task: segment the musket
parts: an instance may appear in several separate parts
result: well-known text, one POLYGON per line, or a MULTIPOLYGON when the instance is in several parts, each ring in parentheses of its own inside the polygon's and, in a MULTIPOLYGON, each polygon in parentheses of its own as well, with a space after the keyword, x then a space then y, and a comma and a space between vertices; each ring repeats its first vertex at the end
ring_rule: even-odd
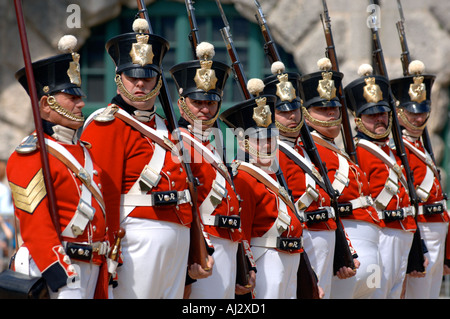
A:
MULTIPOLYGON (((181 135, 175 115, 169 92, 169 88, 164 75, 163 67, 161 65, 161 72, 162 86, 160 91, 159 98, 168 122, 168 127, 175 141, 179 141, 178 147, 188 179, 188 183, 192 198, 193 208, 193 219, 190 230, 190 245, 188 262, 189 266, 195 263, 200 264, 203 269, 208 270, 207 262, 208 258, 208 253, 206 248, 206 244, 198 214, 197 199, 197 188, 198 180, 194 177, 189 163, 190 163, 189 155, 185 150, 181 135)), ((138 14, 147 21, 149 28, 149 34, 153 33, 147 9, 143 0, 137 0, 138 10, 139 8, 138 14)))
POLYGON ((235 79, 241 89, 241 93, 242 93, 245 100, 251 99, 253 97, 250 93, 246 87, 247 83, 247 78, 243 69, 243 67, 238 57, 238 55, 234 45, 230 28, 228 21, 221 5, 220 0, 215 0, 220 12, 222 20, 223 20, 224 26, 220 31, 224 41, 226 45, 227 51, 231 60, 235 79))
MULTIPOLYGON (((342 130, 343 140, 346 152, 354 163, 358 164, 357 154, 354 142, 350 123, 349 119, 348 110, 344 94, 343 93, 342 86, 340 86, 338 91, 338 95, 340 102, 342 106, 342 130)), ((323 14, 319 14, 321 19, 324 31, 326 41, 327 45, 326 50, 326 56, 330 59, 332 66, 332 70, 339 72, 339 68, 338 61, 331 28, 331 20, 328 11, 326 0, 322 0, 323 8, 323 14)))
POLYGON ((40 150, 40 159, 43 171, 44 179, 49 205, 49 212, 56 231, 60 238, 61 228, 59 220, 59 215, 57 210, 55 193, 48 161, 48 154, 44 134, 42 119, 40 115, 38 98, 31 58, 27 37, 26 28, 23 13, 21 0, 14 0, 16 15, 24 60, 27 80, 30 96, 37 139, 37 144, 40 150))
POLYGON ((196 20, 195 15, 195 9, 193 5, 194 2, 191 0, 185 0, 185 3, 187 11, 189 21, 191 30, 188 37, 189 37, 189 41, 190 41, 194 59, 198 58, 197 57, 196 52, 196 48, 199 42, 198 33, 198 29, 196 20))
MULTIPOLYGON (((403 141, 400 125, 398 120, 396 108, 397 104, 390 88, 389 89, 389 102, 392 112, 392 134, 396 149, 397 154, 401 160, 406 175, 407 187, 411 203, 415 209, 415 218, 417 218, 418 208, 418 197, 415 190, 413 179, 413 174, 411 170, 403 141)), ((375 72, 389 80, 381 43, 379 36, 377 16, 375 10, 372 6, 371 19, 368 20, 372 34, 373 50, 372 54, 375 72)), ((407 274, 415 270, 421 272, 425 271, 424 264, 424 257, 422 243, 419 229, 417 226, 414 236, 408 260, 408 265, 407 274)), ((371 0, 372 5, 375 6, 373 0, 371 0)))
MULTIPOLYGON (((303 143, 306 151, 322 177, 322 182, 318 183, 327 193, 330 196, 332 205, 335 211, 337 228, 336 233, 336 244, 334 258, 334 274, 343 266, 346 266, 355 269, 353 257, 348 244, 343 227, 340 221, 338 205, 338 193, 333 188, 328 176, 328 171, 325 164, 321 159, 314 141, 311 136, 308 126, 303 125, 300 132, 303 143)), ((258 23, 260 26, 265 42, 265 51, 270 62, 281 61, 276 45, 272 37, 261 7, 258 1, 254 0, 258 12, 256 16, 258 23)))
MULTIPOLYGON (((250 287, 249 282, 249 263, 245 254, 245 250, 241 241, 238 245, 236 264, 237 262, 236 282, 242 286, 246 287, 250 287)), ((196 23, 195 10, 192 0, 185 0, 185 2, 191 29, 189 36, 189 38, 194 56, 194 60, 197 58, 196 49, 199 42, 197 22, 196 23)), ((231 168, 227 161, 226 154, 226 147, 224 142, 221 138, 221 134, 219 120, 216 120, 215 125, 218 130, 218 135, 220 136, 215 136, 215 142, 219 149, 221 143, 223 152, 222 156, 224 164, 227 168, 231 178, 231 183, 233 180, 233 174, 231 174, 231 168)))
MULTIPOLYGON (((404 25, 405 20, 402 7, 401 1, 397 0, 397 4, 399 12, 400 20, 396 24, 398 32, 401 47, 402 51, 400 58, 402 64, 403 74, 404 76, 408 76, 409 72, 408 68, 411 61, 410 54, 407 43, 404 25)), ((424 147, 430 155, 435 165, 437 166, 430 139, 429 133, 426 127, 425 127, 422 133, 422 138, 424 147)))

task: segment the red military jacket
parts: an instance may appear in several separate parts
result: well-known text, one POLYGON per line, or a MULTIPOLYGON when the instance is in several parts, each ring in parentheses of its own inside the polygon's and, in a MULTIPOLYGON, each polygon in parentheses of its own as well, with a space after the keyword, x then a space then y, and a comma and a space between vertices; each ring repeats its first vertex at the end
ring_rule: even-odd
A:
MULTIPOLYGON (((15 214, 20 223, 20 231, 24 244, 50 287, 54 291, 67 284, 69 277, 74 275, 74 270, 69 266, 71 262, 66 254, 52 221, 49 200, 45 189, 45 185, 39 150, 18 152, 19 147, 10 157, 7 164, 7 177, 12 190, 15 208, 15 214)), ((82 183, 69 168, 53 155, 49 154, 48 158, 51 178, 54 188, 57 212, 62 233, 76 212, 80 199, 80 189, 82 183)), ((92 220, 87 225, 83 233, 75 238, 62 237, 62 240, 68 242, 89 243, 107 241, 105 214, 96 199, 92 198, 91 206, 96 210, 92 220)), ((75 145, 62 144, 78 161, 82 165, 84 165, 84 151, 79 142, 75 145)), ((93 183, 97 184, 100 189, 104 183, 102 170, 94 163, 93 183)), ((106 262, 105 256, 97 256, 92 261, 98 265, 106 262)), ((54 141, 52 137, 45 134, 45 138, 54 141)), ((107 290, 107 280, 102 287, 107 290)))
MULTIPOLYGON (((405 136, 404 138, 405 149, 408 156, 410 167, 414 177, 414 185, 416 188, 421 185, 425 178, 427 171, 427 164, 421 159, 417 153, 411 151, 410 147, 415 148, 421 152, 425 153, 424 147, 420 139, 417 139, 413 142, 409 141, 405 136)), ((443 189, 438 177, 434 173, 433 178, 432 186, 429 192, 428 200, 419 202, 419 206, 431 204, 443 201, 445 201, 443 189)), ((441 214, 420 214, 416 217, 418 222, 448 222, 449 218, 446 210, 441 214)))
MULTIPOLYGON (((297 164, 290 157, 280 150, 278 153, 279 155, 279 164, 295 202, 305 193, 307 187, 306 182, 306 178, 304 170, 297 164)), ((306 212, 316 211, 322 208, 330 205, 330 197, 326 191, 317 184, 315 184, 315 189, 318 193, 318 197, 316 201, 312 201, 311 205, 304 211, 306 212)), ((312 230, 334 230, 337 228, 335 220, 330 217, 327 221, 311 223, 307 222, 303 223, 303 227, 312 230)), ((301 140, 299 136, 298 142, 294 147, 294 151, 299 153, 304 158, 304 150, 300 142, 301 140)))
MULTIPOLYGON (((359 166, 354 163, 343 153, 344 158, 346 158, 349 166, 348 179, 348 184, 339 195, 338 200, 339 203, 345 203, 363 197, 370 197, 371 195, 368 181, 364 173, 359 166)), ((321 159, 325 162, 330 182, 333 183, 335 179, 336 171, 339 170, 340 165, 338 155, 338 148, 334 143, 326 141, 317 134, 313 132, 312 135, 317 147, 321 159)), ((380 221, 377 213, 374 207, 369 205, 364 207, 356 208, 354 206, 352 213, 348 216, 341 215, 341 219, 353 219, 360 220, 379 225, 380 221)))
MULTIPOLYGON (((198 179, 199 183, 197 187, 197 205, 199 210, 211 203, 210 191, 216 199, 217 206, 213 209, 206 210, 203 212, 211 211, 208 215, 214 216, 209 220, 213 220, 217 216, 240 216, 240 205, 238 197, 231 183, 231 177, 227 169, 224 165, 217 166, 214 162, 213 158, 209 157, 206 150, 199 147, 199 144, 214 153, 214 146, 208 141, 202 141, 193 135, 189 130, 184 127, 185 122, 180 119, 180 129, 183 133, 182 137, 184 142, 185 148, 189 155, 191 169, 194 177, 198 179), (221 174, 222 178, 225 179, 225 183, 217 185, 215 182, 217 174, 221 174), (219 192, 223 192, 224 197, 212 191, 213 183, 219 192), (220 189, 224 186, 224 190, 220 189)), ((242 239, 242 231, 238 228, 227 228, 210 225, 206 225, 205 218, 201 216, 201 211, 198 211, 205 231, 210 235, 234 241, 238 241, 242 239)), ((217 158, 221 158, 217 153, 217 158)))
MULTIPOLYGON (((83 139, 90 142, 94 159, 104 171, 107 179, 104 188, 104 195, 108 213, 110 233, 117 231, 120 223, 121 195, 127 193, 139 178, 144 168, 149 162, 154 154, 155 148, 155 142, 117 116, 118 111, 107 121, 99 121, 93 120, 86 126, 82 135, 83 139)), ((136 206, 128 216, 165 221, 181 224, 189 228, 192 221, 192 210, 190 202, 177 205, 155 206, 136 206)), ((164 164, 160 173, 160 181, 146 194, 165 191, 183 191, 188 189, 187 176, 176 153, 166 152, 163 158, 164 164)), ((156 114, 150 122, 142 122, 143 125, 156 129, 156 114)), ((172 139, 170 132, 167 138, 172 139)))
MULTIPOLYGON (((367 150, 358 145, 356 147, 359 165, 366 175, 370 186, 370 190, 374 201, 384 188, 389 176, 389 168, 382 160, 367 150)), ((388 205, 383 209, 389 211, 407 207, 411 205, 409 196, 404 185, 398 179, 398 185, 399 189, 397 194, 392 197, 388 205)), ((387 221, 382 219, 381 225, 385 227, 414 231, 416 228, 416 224, 413 216, 407 216, 404 220, 387 221)), ((390 150, 389 140, 384 141, 375 143, 388 155, 390 150)), ((395 150, 392 150, 398 165, 401 166, 401 159, 396 154, 395 150)))
MULTIPOLYGON (((252 244, 251 238, 261 237, 268 232, 275 222, 278 216, 279 208, 281 199, 263 183, 245 171, 243 171, 238 168, 235 172, 234 180, 236 189, 242 201, 241 206, 242 227, 245 239, 252 244)), ((287 206, 287 212, 290 217, 290 223, 288 228, 284 232, 280 234, 280 237, 295 238, 300 238, 302 235, 302 225, 289 206, 287 206)), ((301 249, 285 250, 281 251, 291 253, 298 253, 303 251, 302 247, 301 249)), ((270 178, 276 180, 275 174, 270 174, 270 178)), ((236 161, 234 164, 240 163, 236 161)))

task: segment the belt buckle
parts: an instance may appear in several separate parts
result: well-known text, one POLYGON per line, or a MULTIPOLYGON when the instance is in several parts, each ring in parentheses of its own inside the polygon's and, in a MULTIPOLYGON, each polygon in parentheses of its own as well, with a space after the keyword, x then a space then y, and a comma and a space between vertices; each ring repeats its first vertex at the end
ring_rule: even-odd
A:
POLYGON ((221 185, 215 180, 213 180, 212 184, 212 188, 213 188, 215 192, 222 196, 222 198, 225 198, 227 194, 227 188, 221 185))
POLYGON ((402 220, 405 218, 405 213, 403 209, 401 207, 400 209, 392 210, 383 210, 383 216, 385 221, 389 221, 402 220))
POLYGON ((236 216, 216 215, 215 214, 215 219, 214 226, 216 226, 222 228, 229 228, 236 229, 240 228, 240 217, 236 215, 236 216))
POLYGON ((145 165, 145 166, 141 173, 140 178, 141 178, 140 182, 141 188, 145 188, 145 186, 149 189, 156 186, 159 182, 161 178, 161 175, 156 171, 154 169, 147 165, 145 165))
POLYGON ((436 204, 429 204, 423 205, 423 213, 427 215, 440 214, 444 212, 444 206, 442 203, 438 203, 436 204))
POLYGON ((340 182, 347 187, 349 184, 349 178, 343 174, 338 170, 335 173, 335 179, 336 179, 340 182))
POLYGON ((66 248, 66 252, 69 257, 75 259, 75 260, 90 261, 92 256, 93 250, 92 246, 90 245, 67 242, 66 248))
POLYGON ((319 192, 311 186, 308 183, 308 186, 306 188, 306 193, 316 202, 319 197, 319 192))
POLYGON ((281 250, 297 250, 302 248, 302 238, 295 238, 281 237, 277 237, 277 248, 281 250))
POLYGON ((152 193, 153 200, 155 206, 159 206, 174 205, 178 203, 178 192, 176 191, 163 191, 159 192, 156 192, 152 193))
POLYGON ((352 203, 338 203, 338 214, 341 216, 348 216, 352 214, 352 203))
POLYGON ((322 210, 318 210, 309 212, 305 212, 306 217, 306 221, 309 223, 315 223, 324 222, 328 220, 328 211, 325 209, 320 209, 322 210))
POLYGON ((395 181, 390 178, 388 178, 385 184, 385 189, 392 195, 396 195, 398 193, 399 187, 397 183, 395 183, 395 181))

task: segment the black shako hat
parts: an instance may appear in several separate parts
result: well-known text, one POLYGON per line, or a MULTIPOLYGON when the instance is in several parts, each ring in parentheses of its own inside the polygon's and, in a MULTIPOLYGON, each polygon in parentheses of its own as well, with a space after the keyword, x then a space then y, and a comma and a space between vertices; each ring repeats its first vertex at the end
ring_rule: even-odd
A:
POLYGON ((400 103, 399 107, 405 108, 408 111, 414 113, 426 113, 431 111, 431 89, 436 77, 433 75, 418 75, 416 76, 406 76, 402 78, 392 79, 390 82, 392 92, 394 96, 400 103))
POLYGON ((116 66, 116 74, 120 74, 124 73, 128 76, 136 78, 151 78, 161 73, 162 60, 169 49, 169 42, 161 36, 148 33, 148 25, 145 19, 136 19, 133 24, 133 28, 134 32, 122 34, 111 38, 105 45, 106 50, 113 60, 116 66))
MULTIPOLYGON (((277 97, 273 95, 262 95, 257 97, 247 100, 231 107, 220 114, 219 118, 227 125, 235 129, 242 128, 244 135, 240 137, 248 136, 250 138, 267 138, 279 136, 278 129, 275 124, 275 106, 277 101, 277 97)), ((236 134, 240 131, 236 130, 236 134)))
POLYGON ((332 71, 321 71, 301 76, 299 84, 300 94, 306 108, 313 107, 327 107, 342 106, 337 96, 337 93, 342 82, 343 73, 332 71))
MULTIPOLYGON (((86 96, 81 89, 81 76, 80 78, 79 55, 76 53, 75 54, 67 53, 58 55, 34 62, 32 66, 36 87, 38 98, 40 98, 45 95, 51 95, 60 92, 82 97, 86 96)), ((25 67, 16 72, 15 76, 18 81, 30 96, 25 67)))
POLYGON ((364 64, 359 67, 358 74, 361 76, 353 81, 344 88, 344 92, 347 105, 357 118, 362 114, 373 114, 386 112, 390 112, 391 108, 389 104, 389 82, 386 77, 375 75, 371 75, 373 69, 369 64, 364 64))
POLYGON ((206 61, 196 60, 192 60, 175 65, 169 70, 174 80, 180 96, 187 97, 197 100, 216 101, 220 102, 222 100, 223 92, 227 80, 232 69, 226 64, 218 61, 210 60, 206 61), (201 65, 203 62, 209 62, 207 67, 201 65))
POLYGON ((302 107, 302 103, 299 96, 299 89, 298 91, 300 75, 298 73, 290 72, 286 72, 288 73, 277 74, 267 77, 263 81, 265 85, 263 93, 270 95, 275 95, 277 98, 276 109, 280 111, 291 111, 302 107))

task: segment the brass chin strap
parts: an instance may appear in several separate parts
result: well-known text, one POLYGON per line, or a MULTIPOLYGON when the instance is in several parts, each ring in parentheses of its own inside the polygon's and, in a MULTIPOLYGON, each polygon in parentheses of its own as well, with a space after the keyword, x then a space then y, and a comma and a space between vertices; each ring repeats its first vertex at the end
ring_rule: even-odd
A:
POLYGON ((304 121, 304 120, 303 116, 302 119, 298 125, 294 128, 289 128, 286 126, 285 126, 277 121, 275 121, 275 124, 279 131, 286 133, 298 133, 303 125, 304 121))
POLYGON ((217 119, 219 115, 220 111, 220 105, 217 111, 215 116, 212 119, 205 121, 198 119, 191 111, 187 105, 187 104, 184 97, 181 96, 179 99, 181 107, 185 114, 194 122, 199 121, 203 124, 201 125, 209 126, 209 127, 213 125, 217 119))
POLYGON ((123 84, 120 74, 116 74, 115 78, 115 82, 121 94, 128 98, 130 100, 136 102, 142 102, 150 100, 152 98, 158 94, 162 85, 162 79, 160 76, 158 82, 154 89, 152 91, 145 95, 140 97, 137 97, 132 94, 127 90, 123 84))
POLYGON ((361 132, 370 137, 374 139, 381 139, 386 137, 390 134, 392 127, 392 114, 389 114, 389 123, 385 133, 381 134, 376 134, 371 132, 365 127, 360 118, 356 118, 356 125, 361 132))
POLYGON ((429 114, 423 125, 419 126, 416 126, 414 125, 409 121, 404 113, 404 109, 400 108, 398 108, 397 111, 398 117, 402 119, 403 123, 407 129, 415 131, 423 131, 427 124, 427 123, 429 116, 429 114))
POLYGON ((243 141, 244 147, 247 152, 253 156, 257 158, 264 159, 273 159, 275 156, 276 152, 267 153, 259 152, 258 150, 251 146, 248 139, 244 139, 243 141))
POLYGON ((319 126, 326 127, 331 127, 341 125, 342 120, 341 116, 339 119, 332 121, 326 121, 318 120, 314 118, 309 114, 308 110, 304 107, 302 107, 303 114, 306 119, 312 123, 319 126))
POLYGON ((78 116, 67 110, 60 105, 56 100, 54 96, 48 96, 47 101, 48 104, 50 108, 67 119, 78 122, 82 122, 85 120, 84 116, 78 116))

